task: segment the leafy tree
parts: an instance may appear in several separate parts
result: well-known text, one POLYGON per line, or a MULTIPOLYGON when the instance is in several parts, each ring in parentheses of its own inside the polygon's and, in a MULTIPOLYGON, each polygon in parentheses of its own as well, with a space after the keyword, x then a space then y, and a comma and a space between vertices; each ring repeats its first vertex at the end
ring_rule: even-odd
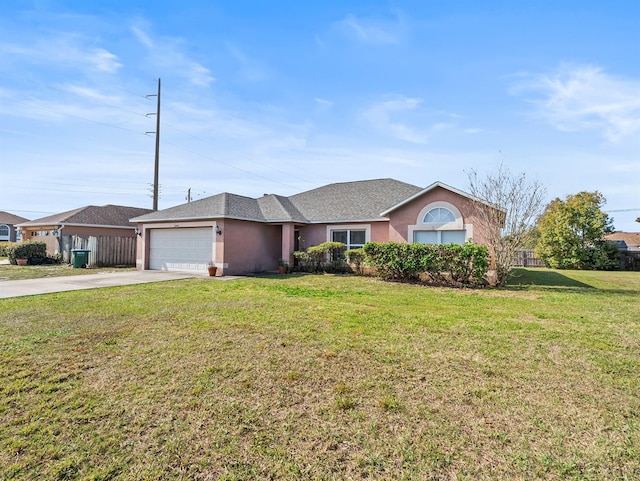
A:
POLYGON ((543 209, 546 189, 539 181, 530 181, 525 173, 513 174, 502 164, 496 170, 482 179, 474 169, 468 173, 469 191, 473 195, 476 218, 487 236, 487 243, 496 274, 496 283, 501 286, 506 282, 511 271, 516 252, 531 242, 536 233, 534 228, 535 222, 543 209))
POLYGON ((535 250, 537 256, 544 261, 547 266, 562 269, 615 269, 618 265, 618 252, 616 247, 604 239, 604 235, 613 231, 611 220, 607 214, 600 209, 607 200, 602 194, 597 192, 583 192, 573 195, 568 195, 565 200, 557 198, 549 204, 537 223, 540 237, 535 250))

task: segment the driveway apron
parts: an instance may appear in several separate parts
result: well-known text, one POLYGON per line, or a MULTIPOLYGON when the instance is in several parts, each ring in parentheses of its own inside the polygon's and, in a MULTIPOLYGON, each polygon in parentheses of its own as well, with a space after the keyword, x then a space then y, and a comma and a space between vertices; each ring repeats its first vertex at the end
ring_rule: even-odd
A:
POLYGON ((195 275, 191 273, 155 271, 127 271, 125 272, 103 273, 61 277, 7 281, 0 280, 0 298, 7 298, 79 290, 158 282, 164 281, 185 279, 204 276, 195 275))

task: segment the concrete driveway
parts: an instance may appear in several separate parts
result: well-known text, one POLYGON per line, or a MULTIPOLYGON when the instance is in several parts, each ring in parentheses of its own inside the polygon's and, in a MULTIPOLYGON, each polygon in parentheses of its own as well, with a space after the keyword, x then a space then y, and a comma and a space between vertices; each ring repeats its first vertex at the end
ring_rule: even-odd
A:
MULTIPOLYGON (((73 276, 7 281, 0 281, 0 298, 6 298, 88 289, 147 283, 192 278, 197 277, 208 278, 208 277, 190 273, 155 271, 124 271, 126 272, 103 273, 73 276)), ((213 279, 227 280, 232 277, 209 278, 213 279)))

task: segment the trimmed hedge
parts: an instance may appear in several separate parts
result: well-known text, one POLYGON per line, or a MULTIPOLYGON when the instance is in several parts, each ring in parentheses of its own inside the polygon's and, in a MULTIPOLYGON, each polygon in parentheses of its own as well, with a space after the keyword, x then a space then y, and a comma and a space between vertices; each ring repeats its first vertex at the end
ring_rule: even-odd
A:
POLYGON ((0 242, 0 257, 9 257, 9 252, 19 244, 15 242, 0 242))
POLYGON ((16 244, 13 247, 6 249, 6 254, 11 264, 16 264, 16 259, 21 258, 25 258, 29 259, 34 258, 47 258, 46 249, 46 243, 35 241, 28 241, 16 244))
POLYGON ((310 272, 345 272, 348 267, 344 260, 344 254, 346 247, 345 243, 337 242, 325 242, 318 245, 309 247, 306 251, 297 251, 292 254, 298 260, 298 269, 310 272))
POLYGON ((483 245, 477 245, 469 241, 462 245, 454 244, 413 244, 393 242, 382 243, 374 242, 367 243, 363 248, 367 265, 374 268, 380 277, 386 280, 392 280, 406 282, 424 281, 435 284, 456 286, 465 285, 481 285, 486 283, 486 277, 489 266, 489 253, 487 247, 483 245))

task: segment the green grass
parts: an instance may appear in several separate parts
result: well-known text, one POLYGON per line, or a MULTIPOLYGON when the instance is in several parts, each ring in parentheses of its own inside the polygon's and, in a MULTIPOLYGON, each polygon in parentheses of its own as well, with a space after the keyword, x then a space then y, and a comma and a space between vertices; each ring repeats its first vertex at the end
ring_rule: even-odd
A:
POLYGON ((110 272, 128 270, 136 270, 133 267, 129 268, 74 268, 68 265, 63 264, 41 265, 20 266, 8 264, 0 264, 0 289, 1 287, 1 282, 5 280, 20 280, 40 278, 68 276, 91 274, 95 274, 101 272, 110 272))
POLYGON ((0 479, 92 479, 339 480, 348 479, 463 480, 540 479, 611 480, 640 479, 640 273, 520 270, 509 288, 492 290, 446 289, 383 283, 369 278, 338 276, 277 276, 220 282, 198 279, 0 300, 0 479))

